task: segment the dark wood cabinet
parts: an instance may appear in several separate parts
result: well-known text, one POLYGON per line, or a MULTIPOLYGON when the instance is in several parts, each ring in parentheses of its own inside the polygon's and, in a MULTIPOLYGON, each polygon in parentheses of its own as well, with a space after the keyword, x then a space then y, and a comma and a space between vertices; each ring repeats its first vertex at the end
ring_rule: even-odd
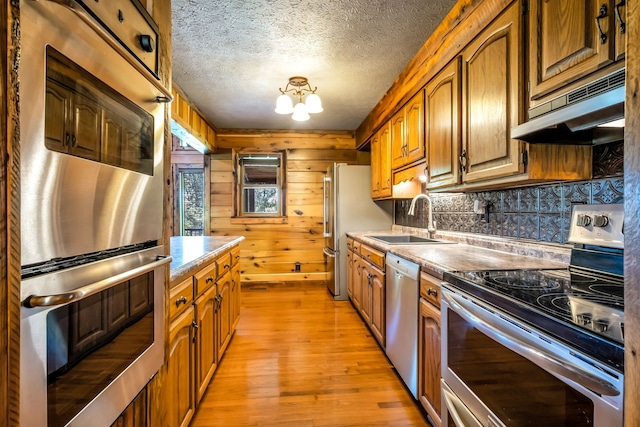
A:
POLYGON ((108 330, 108 326, 105 294, 99 293, 86 298, 70 305, 69 312, 69 360, 70 362, 80 357, 84 353, 89 351, 101 342, 107 334, 108 330))

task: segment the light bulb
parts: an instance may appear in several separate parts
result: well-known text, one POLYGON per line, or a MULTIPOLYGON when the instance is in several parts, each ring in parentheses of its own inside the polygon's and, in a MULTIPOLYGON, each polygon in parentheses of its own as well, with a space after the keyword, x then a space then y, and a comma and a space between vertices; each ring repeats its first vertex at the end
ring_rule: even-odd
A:
POLYGON ((310 119, 310 117, 307 110, 307 106, 303 103, 299 101, 294 108, 293 112, 292 119, 298 121, 305 121, 310 119))
POLYGON ((277 102, 275 112, 279 114, 290 114, 294 111, 292 101, 288 95, 282 94, 277 98, 277 102))
POLYGON ((308 113, 319 113, 323 111, 323 107, 322 106, 320 97, 317 95, 312 93, 307 96, 305 103, 306 104, 308 113))

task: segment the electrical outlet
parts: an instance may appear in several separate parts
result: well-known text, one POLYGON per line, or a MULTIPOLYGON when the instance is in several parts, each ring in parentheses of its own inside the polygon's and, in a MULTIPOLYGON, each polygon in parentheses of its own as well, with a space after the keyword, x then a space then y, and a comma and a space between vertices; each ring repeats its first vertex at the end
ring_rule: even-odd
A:
POLYGON ((300 262, 296 262, 295 265, 295 272, 300 272, 301 270, 301 264, 300 262))

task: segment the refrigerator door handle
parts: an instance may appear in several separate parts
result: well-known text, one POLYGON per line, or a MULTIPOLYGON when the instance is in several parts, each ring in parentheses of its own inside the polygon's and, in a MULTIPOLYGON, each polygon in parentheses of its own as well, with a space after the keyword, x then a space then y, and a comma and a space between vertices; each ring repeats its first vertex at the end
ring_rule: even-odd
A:
POLYGON ((323 179, 323 198, 324 202, 323 219, 323 237, 331 237, 332 235, 331 231, 330 216, 330 211, 329 213, 330 205, 329 195, 330 190, 329 186, 331 182, 330 177, 326 176, 323 179))
POLYGON ((323 249, 323 253, 327 256, 331 258, 335 258, 338 252, 339 251, 335 251, 327 247, 324 247, 323 249))

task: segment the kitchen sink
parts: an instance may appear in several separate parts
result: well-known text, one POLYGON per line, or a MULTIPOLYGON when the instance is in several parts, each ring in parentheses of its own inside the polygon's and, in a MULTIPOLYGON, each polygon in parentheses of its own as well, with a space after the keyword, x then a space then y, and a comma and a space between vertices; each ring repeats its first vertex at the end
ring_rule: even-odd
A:
POLYGON ((404 235, 375 235, 365 236, 365 237, 378 240, 390 245, 408 245, 437 244, 450 244, 455 242, 433 239, 418 236, 414 235, 406 234, 404 235))

